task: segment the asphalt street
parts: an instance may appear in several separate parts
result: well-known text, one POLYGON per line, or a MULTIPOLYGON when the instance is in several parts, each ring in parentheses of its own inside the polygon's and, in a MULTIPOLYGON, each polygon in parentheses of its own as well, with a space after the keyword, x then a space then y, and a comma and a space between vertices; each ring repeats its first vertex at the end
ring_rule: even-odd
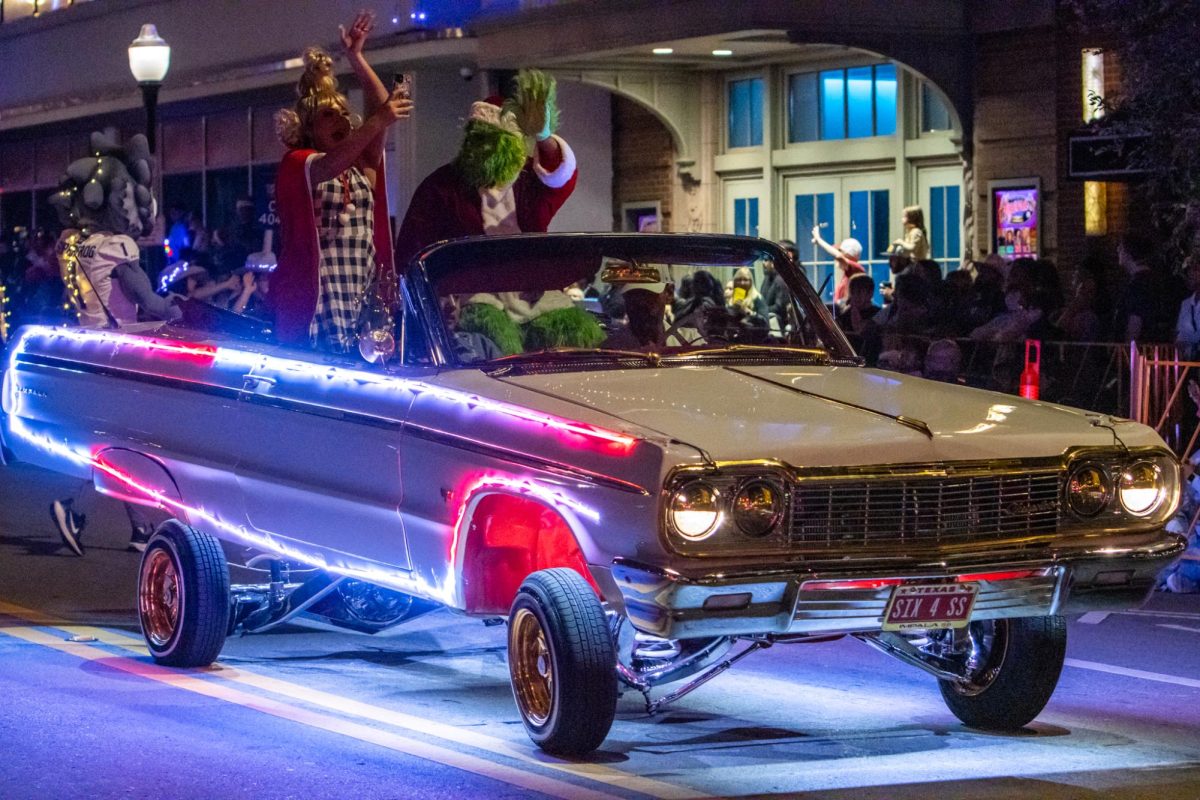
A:
POLYGON ((120 505, 84 489, 79 499, 89 518, 83 559, 61 547, 46 510, 53 498, 79 493, 79 483, 32 467, 0 467, 0 741, 4 741, 0 798, 353 798, 550 797, 554 798, 753 796, 848 798, 1200 798, 1200 596, 1157 595, 1138 612, 1089 616, 1071 621, 1067 667, 1046 711, 1022 733, 1001 736, 967 729, 944 707, 934 679, 853 641, 779 646, 751 657, 653 718, 645 715, 640 696, 629 692, 620 699, 617 722, 599 754, 584 762, 568 762, 540 754, 525 736, 508 687, 503 629, 438 611, 383 639, 291 629, 229 640, 213 669, 176 670, 157 667, 145 653, 133 608, 138 555, 125 549, 129 526, 120 505))

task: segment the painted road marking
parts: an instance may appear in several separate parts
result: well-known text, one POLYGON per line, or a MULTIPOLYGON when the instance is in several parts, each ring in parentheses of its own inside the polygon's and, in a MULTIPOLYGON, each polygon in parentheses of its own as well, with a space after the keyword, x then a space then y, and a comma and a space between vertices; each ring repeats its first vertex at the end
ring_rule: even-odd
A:
POLYGON ((200 677, 195 673, 175 670, 121 656, 115 656, 107 651, 91 645, 71 643, 36 628, 26 627, 0 628, 1 634, 53 649, 133 675, 311 727, 338 734, 426 760, 455 768, 514 786, 567 800, 586 797, 590 800, 612 800, 618 796, 585 788, 581 786, 495 763, 487 760, 357 723, 314 712, 255 695, 200 677))
POLYGON ((1200 680, 1122 667, 1084 660, 1067 658, 1064 663, 1068 666, 1100 672, 1158 682, 1200 689, 1200 680))
MULTIPOLYGON (((389 725, 424 736, 432 736, 533 765, 665 800, 687 800, 708 795, 695 789, 637 776, 602 764, 565 762, 531 749, 525 749, 504 740, 471 730, 388 709, 237 668, 222 665, 218 665, 207 674, 220 679, 239 683, 346 715, 389 725)), ((69 634, 95 637, 100 643, 121 648, 145 656, 149 654, 142 639, 121 632, 70 623, 12 603, 0 601, 0 612, 40 625, 55 628, 69 634)))
POLYGON ((1200 613, 1186 612, 1159 611, 1141 610, 1131 610, 1127 611, 1112 612, 1123 615, 1181 619, 1200 621, 1200 613))
POLYGON ((1158 627, 1195 633, 1200 633, 1200 628, 1171 624, 1163 624, 1161 623, 1156 626, 1158 627))
POLYGON ((1101 623, 1109 616, 1109 612, 1089 612, 1082 615, 1078 620, 1078 622, 1086 624, 1097 624, 1101 623))

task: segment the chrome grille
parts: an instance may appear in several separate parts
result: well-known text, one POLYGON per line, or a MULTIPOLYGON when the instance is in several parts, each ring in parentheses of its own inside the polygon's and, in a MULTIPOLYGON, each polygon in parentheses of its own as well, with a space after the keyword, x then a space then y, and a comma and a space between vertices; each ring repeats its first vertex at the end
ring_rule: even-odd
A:
POLYGON ((800 481, 792 486, 789 545, 803 549, 839 549, 862 547, 874 550, 903 546, 906 551, 952 545, 1001 542, 1014 539, 1052 535, 1058 531, 1061 501, 1060 475, 1057 471, 996 475, 896 478, 866 478, 862 480, 800 481))

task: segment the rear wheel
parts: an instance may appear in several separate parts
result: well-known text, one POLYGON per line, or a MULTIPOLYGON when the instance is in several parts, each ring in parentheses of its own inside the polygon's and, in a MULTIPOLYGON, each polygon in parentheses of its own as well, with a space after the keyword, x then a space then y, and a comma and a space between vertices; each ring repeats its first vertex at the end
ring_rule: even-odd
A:
POLYGON ((966 725, 982 729, 1016 730, 1031 722, 1044 708, 1055 689, 1065 659, 1066 625, 1062 616, 1039 617, 980 621, 971 623, 968 629, 971 647, 968 663, 968 678, 956 681, 940 680, 939 685, 947 706, 966 725))
POLYGON ((618 693, 614 647, 603 608, 588 583, 575 570, 560 568, 534 572, 522 583, 510 610, 508 648, 510 676, 514 697, 530 738, 544 751, 558 755, 584 755, 600 746, 612 725, 618 693))
POLYGON ((180 667, 206 666, 216 659, 227 635, 230 615, 230 582, 227 562, 217 539, 173 519, 163 523, 149 541, 141 560, 138 583, 138 602, 139 618, 144 637, 155 662, 165 665, 180 667))

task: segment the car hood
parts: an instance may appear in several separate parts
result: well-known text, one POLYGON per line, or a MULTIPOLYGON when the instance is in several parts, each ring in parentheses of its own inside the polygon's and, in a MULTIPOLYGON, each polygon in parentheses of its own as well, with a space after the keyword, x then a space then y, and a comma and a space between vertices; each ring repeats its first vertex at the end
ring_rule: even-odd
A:
POLYGON ((1061 454, 1067 447, 1113 445, 1117 434, 1129 446, 1162 443, 1144 426, 1066 407, 865 368, 784 365, 740 366, 696 366, 519 375, 495 378, 515 388, 595 409, 639 427, 700 448, 715 460, 778 459, 797 466, 839 466, 869 463, 897 463, 1049 456, 1061 454))

